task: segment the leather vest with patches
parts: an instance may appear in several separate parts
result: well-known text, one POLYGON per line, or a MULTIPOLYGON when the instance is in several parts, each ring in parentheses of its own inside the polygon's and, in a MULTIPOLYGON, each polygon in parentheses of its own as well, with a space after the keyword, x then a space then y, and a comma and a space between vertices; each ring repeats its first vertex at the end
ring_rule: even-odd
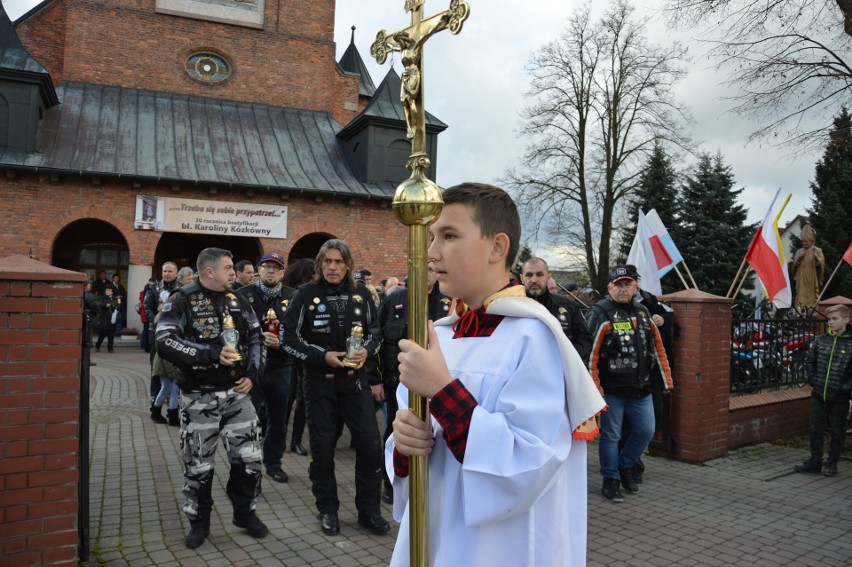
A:
POLYGON ((361 283, 356 283, 355 288, 342 290, 339 294, 334 292, 325 284, 307 283, 298 289, 304 303, 304 322, 302 326, 302 333, 306 340, 327 350, 344 351, 347 339, 355 323, 360 323, 366 334, 371 323, 369 307, 366 302, 372 300, 368 290, 361 283))
POLYGON ((645 308, 632 302, 627 305, 618 304, 606 297, 595 306, 603 310, 613 327, 605 337, 600 351, 599 370, 602 382, 609 384, 615 388, 623 387, 644 389, 649 387, 649 374, 651 369, 654 349, 652 323, 650 316, 645 308))
MULTIPOLYGON (((192 284, 179 288, 181 300, 186 302, 189 317, 184 328, 184 336, 197 343, 221 343, 224 315, 230 314, 240 335, 238 350, 245 360, 247 356, 244 338, 248 336, 248 323, 238 301, 233 293, 213 293, 194 282, 192 284)), ((197 386, 203 390, 205 386, 220 389, 221 385, 237 381, 236 367, 226 367, 214 362, 211 366, 192 365, 189 369, 183 369, 183 374, 197 386)))

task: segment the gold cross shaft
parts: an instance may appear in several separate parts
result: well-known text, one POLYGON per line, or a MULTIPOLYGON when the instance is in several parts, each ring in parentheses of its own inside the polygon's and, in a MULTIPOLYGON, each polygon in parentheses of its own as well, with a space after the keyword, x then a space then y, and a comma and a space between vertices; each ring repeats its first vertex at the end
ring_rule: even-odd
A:
MULTIPOLYGON (((383 30, 379 31, 370 53, 382 65, 390 51, 400 51, 403 67, 400 96, 404 111, 412 152, 406 167, 412 171, 410 177, 399 185, 394 196, 393 207, 398 219, 409 228, 408 251, 409 272, 408 285, 408 338, 423 348, 427 348, 428 324, 427 296, 428 228, 440 215, 443 205, 441 189, 422 173, 429 167, 430 162, 426 153, 425 112, 422 72, 423 45, 432 35, 446 29, 457 35, 469 13, 469 6, 464 0, 451 0, 449 9, 425 19, 422 17, 424 0, 405 0, 405 11, 411 13, 411 26, 389 35, 383 30)), ((426 456, 413 455, 409 459, 409 542, 411 567, 426 567, 428 563, 428 469, 426 456)), ((409 409, 422 420, 429 422, 428 399, 409 392, 409 409)))

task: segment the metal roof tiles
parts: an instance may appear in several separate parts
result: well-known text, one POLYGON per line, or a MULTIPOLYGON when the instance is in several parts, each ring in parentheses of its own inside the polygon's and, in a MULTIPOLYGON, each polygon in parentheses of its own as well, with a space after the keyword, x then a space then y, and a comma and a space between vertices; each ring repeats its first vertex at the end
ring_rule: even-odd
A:
POLYGON ((73 172, 84 174, 146 178, 181 183, 259 187, 280 190, 386 199, 393 197, 395 185, 391 183, 365 183, 356 178, 343 158, 335 135, 343 128, 329 113, 86 83, 66 82, 57 89, 62 104, 48 110, 40 130, 37 151, 33 153, 10 152, 0 153, 0 165, 73 172))

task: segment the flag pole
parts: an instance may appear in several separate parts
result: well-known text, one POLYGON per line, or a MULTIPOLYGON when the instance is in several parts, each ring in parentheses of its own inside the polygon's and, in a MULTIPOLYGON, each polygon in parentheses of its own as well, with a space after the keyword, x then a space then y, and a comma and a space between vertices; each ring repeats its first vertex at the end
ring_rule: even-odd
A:
POLYGON ((685 289, 690 289, 687 283, 683 277, 676 264, 672 264, 676 272, 683 284, 685 289))
POLYGON ((695 289, 699 289, 688 267, 684 259, 683 264, 688 276, 695 289))
POLYGON ((570 294, 574 300, 575 300, 585 307, 585 308, 590 309, 590 306, 583 302, 580 298, 575 296, 568 290, 565 287, 554 280, 554 281, 559 289, 560 288, 563 292, 570 294))
POLYGON ((729 289, 725 297, 727 298, 731 296, 732 291, 733 291, 743 269, 746 264, 746 258, 744 257, 741 263, 729 289))
POLYGON ((815 303, 814 310, 818 306, 820 301, 829 285, 841 266, 845 261, 841 256, 841 258, 831 275, 824 285, 822 290, 821 290, 820 294, 815 303))
POLYGON ((750 265, 748 265, 733 296, 731 301, 735 301, 748 276, 749 276, 752 269, 750 265))

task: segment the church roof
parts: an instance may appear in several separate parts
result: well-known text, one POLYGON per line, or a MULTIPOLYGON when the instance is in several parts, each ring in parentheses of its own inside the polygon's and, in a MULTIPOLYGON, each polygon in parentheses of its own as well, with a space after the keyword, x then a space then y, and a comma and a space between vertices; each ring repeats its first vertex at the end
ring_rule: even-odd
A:
POLYGON ((51 107, 58 103, 57 95, 48 70, 29 54, 23 46, 16 31, 14 26, 4 8, 0 4, 0 78, 13 81, 37 85, 42 101, 46 107, 51 107))
MULTIPOLYGON (((402 104, 400 100, 401 80, 395 70, 391 67, 370 101, 361 113, 340 131, 339 136, 346 138, 347 134, 361 129, 366 121, 388 123, 405 125, 405 118, 402 104)), ((447 129, 447 125, 427 111, 426 116, 426 126, 427 132, 437 133, 447 129)))
POLYGON ((272 190, 386 199, 392 198, 396 185, 389 183, 367 183, 359 181, 346 164, 335 136, 342 126, 328 113, 85 83, 67 82, 57 89, 63 103, 46 113, 34 154, 0 149, 0 166, 14 166, 38 171, 140 178, 172 183, 266 188, 272 190))
POLYGON ((27 73, 48 75, 48 70, 32 57, 24 48, 11 21, 8 16, 5 10, 0 5, 0 69, 25 72, 27 73))
POLYGON ((360 76, 359 95, 367 97, 371 97, 375 94, 376 89, 368 70, 355 45, 354 38, 355 26, 352 26, 352 31, 351 42, 342 56, 338 64, 342 70, 351 73, 356 74, 360 76))

